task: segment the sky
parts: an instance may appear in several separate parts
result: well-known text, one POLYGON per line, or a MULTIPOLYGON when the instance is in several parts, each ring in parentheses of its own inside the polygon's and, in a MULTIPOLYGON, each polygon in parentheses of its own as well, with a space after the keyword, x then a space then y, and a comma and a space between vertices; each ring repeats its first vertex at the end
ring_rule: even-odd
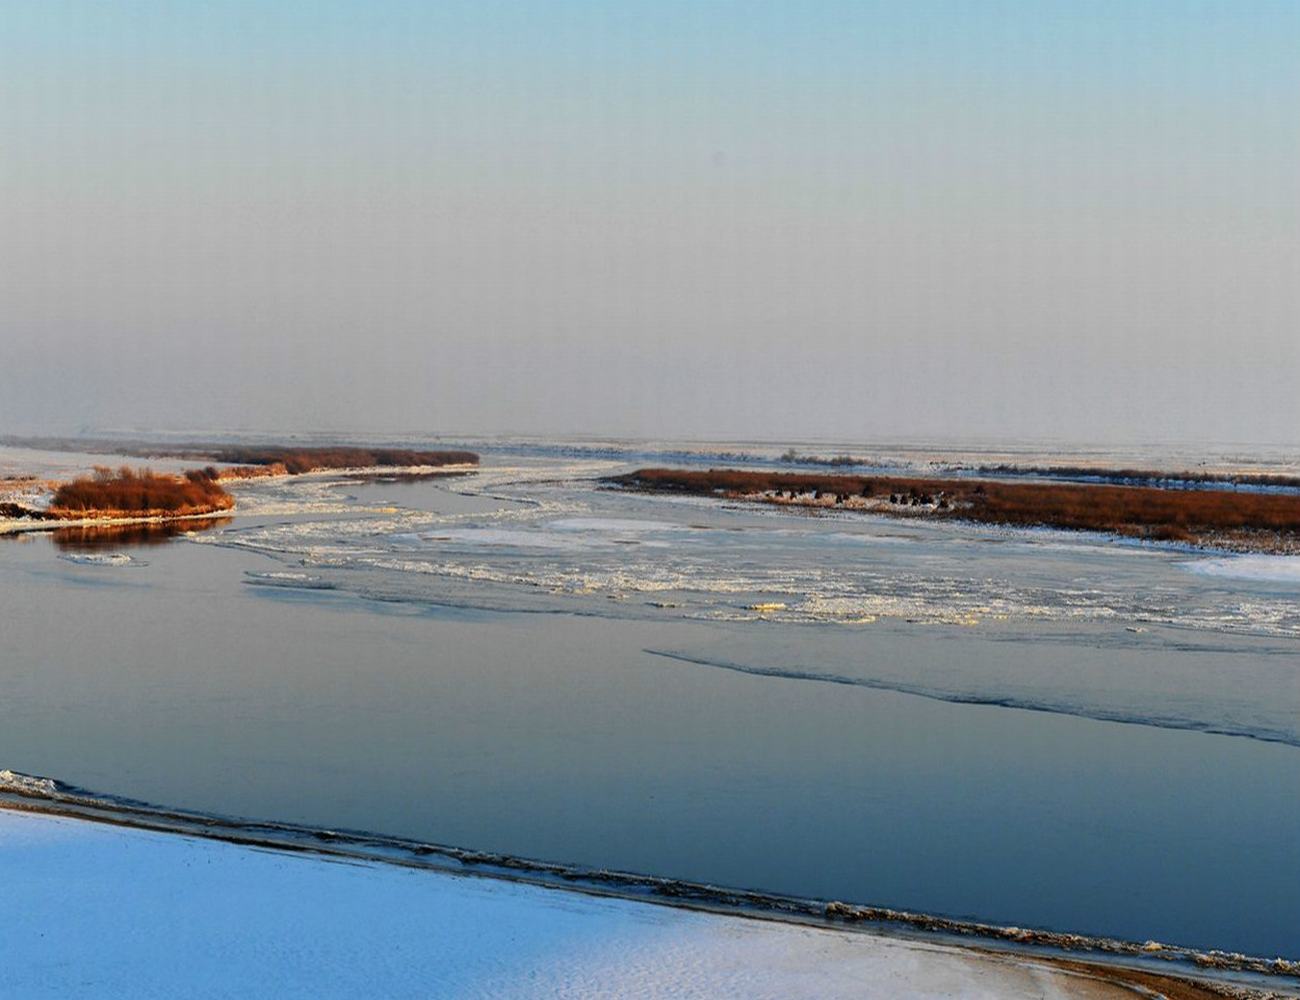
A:
POLYGON ((1114 442, 1300 443, 1300 2, 901 2, 564 0, 183 2, 8 0, 0 24, 0 434, 165 429, 857 440, 990 438, 1114 442))

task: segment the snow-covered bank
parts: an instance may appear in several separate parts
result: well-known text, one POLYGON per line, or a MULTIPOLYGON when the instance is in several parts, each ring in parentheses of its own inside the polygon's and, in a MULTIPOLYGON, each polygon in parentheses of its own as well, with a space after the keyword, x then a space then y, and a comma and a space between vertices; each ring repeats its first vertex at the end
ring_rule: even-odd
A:
POLYGON ((1135 995, 1130 989, 1027 960, 857 933, 689 911, 490 879, 457 876, 392 865, 344 862, 0 808, 1 915, 8 961, 0 993, 25 997, 360 997, 571 997, 658 996, 689 997, 1118 997, 1135 995))
POLYGON ((98 516, 93 517, 41 520, 25 518, 0 518, 0 534, 17 534, 55 531, 60 529, 79 528, 114 528, 153 525, 180 524, 191 522, 228 518, 233 514, 230 509, 210 512, 169 516, 152 515, 135 517, 127 516, 116 517, 98 516))

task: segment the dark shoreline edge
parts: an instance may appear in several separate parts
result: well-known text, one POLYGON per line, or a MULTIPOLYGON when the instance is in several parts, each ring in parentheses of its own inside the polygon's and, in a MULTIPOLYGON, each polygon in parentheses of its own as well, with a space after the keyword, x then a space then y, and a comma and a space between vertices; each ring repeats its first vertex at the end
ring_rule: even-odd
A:
POLYGON ((1268 995, 1249 992, 1279 985, 1279 980, 1300 984, 1300 960, 1268 959, 1243 954, 1036 929, 1003 926, 886 908, 752 891, 667 878, 535 860, 357 831, 314 828, 297 824, 244 819, 166 807, 86 790, 55 780, 0 769, 0 808, 64 817, 150 831, 200 837, 245 846, 419 868, 451 874, 502 879, 539 886, 723 914, 888 935, 1042 959, 1075 967, 1082 963, 1102 974, 1124 971, 1139 976, 1155 976, 1191 987, 1220 985, 1231 990, 1226 996, 1268 995))

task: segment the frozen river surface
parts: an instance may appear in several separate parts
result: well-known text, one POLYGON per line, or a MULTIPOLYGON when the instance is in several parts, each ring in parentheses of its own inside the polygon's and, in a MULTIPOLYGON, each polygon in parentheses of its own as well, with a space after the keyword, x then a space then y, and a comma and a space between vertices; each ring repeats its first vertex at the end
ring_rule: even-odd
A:
POLYGON ((501 451, 488 454, 480 474, 419 483, 319 477, 241 485, 237 518, 172 540, 36 536, 1 541, 0 765, 126 796, 208 811, 362 829, 532 857, 1011 923, 1278 955, 1300 953, 1300 578, 1294 561, 1145 548, 1084 536, 769 510, 603 490, 597 477, 628 468, 626 460, 501 451))

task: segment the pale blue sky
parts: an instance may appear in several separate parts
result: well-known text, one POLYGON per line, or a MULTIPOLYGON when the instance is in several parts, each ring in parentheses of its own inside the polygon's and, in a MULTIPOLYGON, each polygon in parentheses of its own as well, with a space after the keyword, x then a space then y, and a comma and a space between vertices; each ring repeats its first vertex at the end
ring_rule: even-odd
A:
POLYGON ((1300 3, 720 3, 62 2, 5 3, 0 26, 0 432, 119 427, 311 429, 864 439, 918 435, 1300 442, 1300 3))

